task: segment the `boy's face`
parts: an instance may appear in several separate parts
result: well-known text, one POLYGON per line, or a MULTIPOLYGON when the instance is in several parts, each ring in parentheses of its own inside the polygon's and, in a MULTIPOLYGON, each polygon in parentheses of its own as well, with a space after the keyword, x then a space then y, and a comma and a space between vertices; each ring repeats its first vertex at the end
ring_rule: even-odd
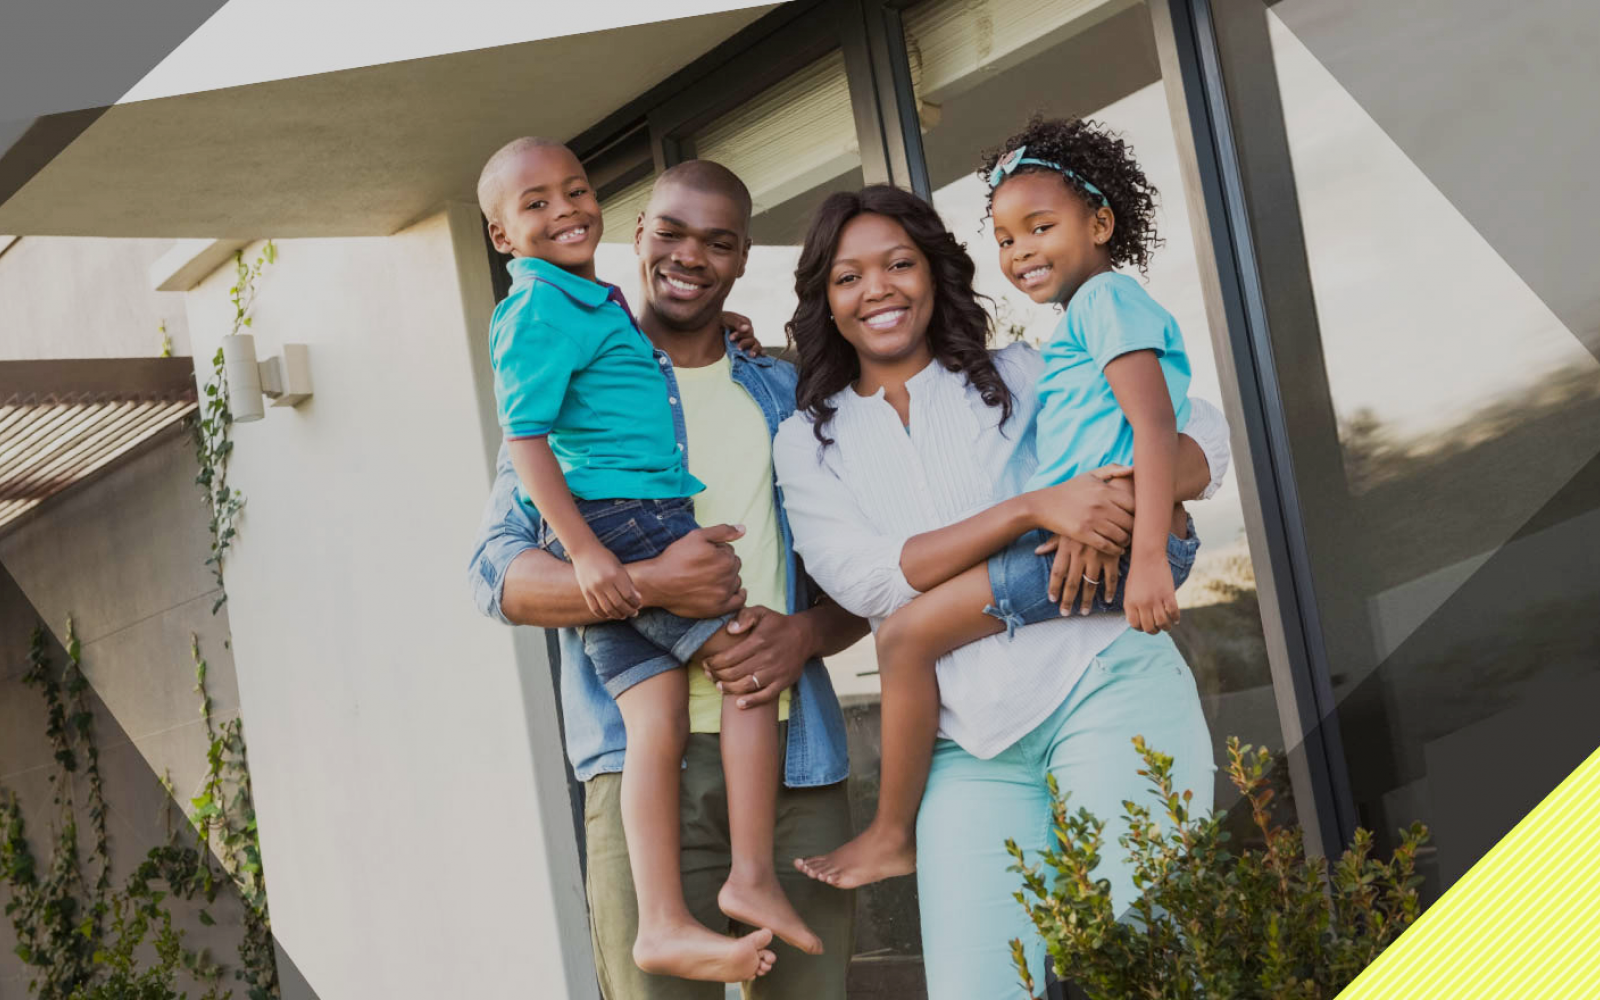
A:
POLYGON ((1086 279, 1110 264, 1106 247, 1115 223, 1110 208, 1093 209, 1055 173, 1029 172, 1010 177, 995 191, 991 204, 992 220, 1002 268, 1010 282, 1037 303, 1065 303, 1086 279))
POLYGON ((499 217, 489 222, 489 233, 496 249, 514 256, 540 258, 591 281, 595 278, 594 255, 603 232, 599 205, 578 159, 563 146, 529 148, 503 168, 499 179, 500 205, 499 217))
POLYGON ((670 329, 696 331, 718 318, 734 282, 743 275, 749 247, 744 216, 732 198, 721 194, 696 190, 686 185, 668 182, 658 186, 636 227, 635 246, 640 259, 642 284, 649 307, 670 329))

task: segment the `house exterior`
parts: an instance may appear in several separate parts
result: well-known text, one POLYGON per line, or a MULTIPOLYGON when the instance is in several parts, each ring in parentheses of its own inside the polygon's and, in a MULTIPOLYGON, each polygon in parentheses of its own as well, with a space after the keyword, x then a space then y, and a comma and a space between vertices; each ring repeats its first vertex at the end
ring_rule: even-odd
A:
MULTIPOLYGON (((1600 530, 1600 297, 1589 262, 1600 196, 1582 168, 1600 153, 1586 96, 1600 91, 1600 68, 1579 53, 1600 34, 1600 15, 1565 3, 1420 0, 1401 11, 1375 0, 799 0, 111 106, 1 203, 0 401, 15 421, 75 391, 159 410, 53 480, 18 474, 0 416, 0 650, 0 784, 42 802, 44 747, 17 677, 33 619, 61 631, 72 614, 116 774, 114 868, 161 838, 165 772, 181 792, 199 778, 206 741, 192 706, 190 633, 207 656, 218 718, 244 717, 285 997, 595 996, 575 787, 561 751, 551 643, 477 615, 463 577, 499 445, 485 331, 507 276, 486 243, 473 192, 478 166, 504 140, 530 132, 564 139, 586 163, 606 214, 600 273, 628 288, 635 268, 628 240, 656 173, 692 155, 720 161, 745 178, 756 199, 751 267, 730 300, 776 350, 793 303, 792 270, 808 215, 828 192, 888 181, 928 196, 972 252, 1008 336, 1040 337, 1053 319, 1009 293, 984 230, 977 151, 1002 144, 1035 111, 1096 117, 1124 131, 1162 193, 1164 247, 1145 278, 1185 327, 1200 393, 1220 402, 1234 430, 1229 490, 1195 509, 1207 558, 1186 590, 1182 645, 1198 677, 1213 734, 1287 749, 1293 804, 1313 851, 1337 852, 1359 825, 1385 836, 1417 819, 1433 828, 1424 895, 1435 899, 1592 750, 1596 740, 1582 710, 1600 694, 1600 530), (230 478, 249 499, 225 566, 228 603, 219 611, 188 431, 221 338, 233 327, 234 254, 253 262, 270 237, 279 253, 259 276, 252 328, 261 358, 307 344, 315 394, 235 429, 230 478), (192 359, 192 398, 149 365, 167 336, 173 356, 192 359)), ((915 995, 919 949, 913 889, 893 882, 862 895, 852 996, 915 995)), ((855 774, 873 776, 876 687, 869 644, 829 664, 851 721, 855 774)), ((0 992, 21 991, 22 973, 0 964, 0 992)))

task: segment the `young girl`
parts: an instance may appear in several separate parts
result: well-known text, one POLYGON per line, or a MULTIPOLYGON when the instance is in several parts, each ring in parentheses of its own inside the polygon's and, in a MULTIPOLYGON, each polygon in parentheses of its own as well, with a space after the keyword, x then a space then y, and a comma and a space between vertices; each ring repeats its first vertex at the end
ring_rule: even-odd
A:
POLYGON ((1133 531, 1049 540, 1037 530, 890 614, 875 635, 885 705, 878 814, 866 830, 835 852, 795 862, 810 876, 846 889, 915 869, 914 828, 939 721, 935 663, 942 655, 979 638, 1080 610, 1121 611, 1131 628, 1153 635, 1172 628, 1179 616, 1175 592, 1192 567, 1198 544, 1190 521, 1175 499, 1176 438, 1188 420, 1189 365, 1176 322, 1134 279, 1114 270, 1131 264, 1143 270, 1158 240, 1153 223, 1155 193, 1123 141, 1091 122, 1039 119, 986 158, 979 175, 989 184, 989 205, 1003 268, 1009 280, 1036 302, 1062 305, 1066 312, 1042 355, 1044 363, 1037 385, 1037 468, 1025 489, 1040 490, 1098 469, 1103 477, 1125 475, 1135 466, 1133 531))

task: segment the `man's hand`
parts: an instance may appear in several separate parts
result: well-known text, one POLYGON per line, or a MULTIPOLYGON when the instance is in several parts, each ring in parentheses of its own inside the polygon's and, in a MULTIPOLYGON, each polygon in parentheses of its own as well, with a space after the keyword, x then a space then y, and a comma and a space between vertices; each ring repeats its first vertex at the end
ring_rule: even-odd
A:
POLYGON ((816 651, 816 637, 803 616, 785 615, 763 606, 752 606, 744 609, 727 627, 728 632, 746 637, 732 647, 704 660, 706 671, 725 695, 738 695, 735 704, 742 709, 770 702, 799 680, 806 662, 816 651))
POLYGON ((722 322, 735 346, 752 356, 762 356, 764 351, 755 334, 751 320, 742 314, 725 311, 722 316, 722 322))
POLYGON ((601 546, 581 553, 569 553, 580 590, 591 612, 610 619, 621 619, 635 616, 642 605, 642 598, 628 573, 614 554, 601 546))
POLYGON ((1129 570, 1124 605, 1127 619, 1131 627, 1151 635, 1170 630, 1179 620, 1179 611, 1170 569, 1165 559, 1151 559, 1146 561, 1136 560, 1129 570))
POLYGON ((645 606, 660 607, 682 617, 698 619, 716 618, 742 608, 745 597, 739 574, 741 564, 730 543, 744 534, 744 527, 723 524, 699 528, 674 542, 655 559, 634 565, 633 571, 645 606))

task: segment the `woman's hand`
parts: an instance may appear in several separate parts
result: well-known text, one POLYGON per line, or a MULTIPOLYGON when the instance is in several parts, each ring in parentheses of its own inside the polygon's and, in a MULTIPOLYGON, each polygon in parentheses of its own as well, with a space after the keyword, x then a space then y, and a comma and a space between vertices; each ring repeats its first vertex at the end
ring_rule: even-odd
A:
POLYGON ((751 320, 742 314, 725 311, 722 316, 723 324, 735 346, 751 356, 762 356, 764 351, 755 334, 751 320))
POLYGON ((1120 557, 1131 539, 1134 524, 1132 492, 1122 480, 1132 473, 1129 467, 1112 465, 1082 474, 1062 484, 1032 491, 1024 495, 1030 519, 1035 527, 1066 537, 1112 557, 1120 557))
POLYGON ((1039 555, 1055 553, 1048 585, 1048 597, 1059 603, 1062 616, 1071 615, 1076 607, 1082 615, 1092 614, 1094 599, 1103 584, 1107 602, 1115 596, 1120 579, 1120 560, 1071 539, 1055 535, 1034 550, 1039 555))

